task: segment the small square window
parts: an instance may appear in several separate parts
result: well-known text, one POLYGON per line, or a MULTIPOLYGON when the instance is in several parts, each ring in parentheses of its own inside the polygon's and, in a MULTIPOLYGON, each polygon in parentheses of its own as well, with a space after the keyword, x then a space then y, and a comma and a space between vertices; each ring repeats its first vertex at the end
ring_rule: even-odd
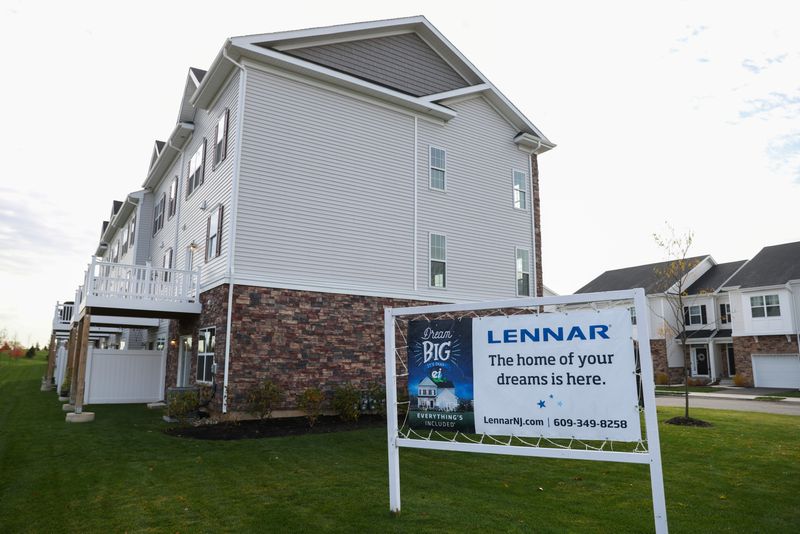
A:
POLYGON ((218 120, 215 131, 215 138, 213 160, 213 167, 216 168, 220 163, 226 159, 227 155, 228 123, 229 115, 229 111, 227 108, 218 120))
POLYGON ((447 259, 446 250, 446 236, 437 234, 430 234, 430 244, 429 248, 430 266, 430 286, 436 288, 446 288, 446 263, 447 259))
POLYGON ((525 210, 527 206, 527 174, 520 171, 513 171, 513 195, 514 207, 517 209, 525 210))
POLYGON ((516 250, 516 274, 517 296, 530 296, 530 252, 528 249, 518 248, 516 250))
POLYGON ((223 207, 221 205, 210 214, 207 220, 206 249, 205 259, 208 261, 219 256, 221 253, 221 235, 223 211, 223 207))

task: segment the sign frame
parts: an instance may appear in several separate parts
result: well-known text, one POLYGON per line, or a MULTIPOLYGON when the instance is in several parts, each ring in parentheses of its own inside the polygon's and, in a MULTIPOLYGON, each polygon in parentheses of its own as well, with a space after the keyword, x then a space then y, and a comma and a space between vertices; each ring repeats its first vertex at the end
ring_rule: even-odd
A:
POLYGON ((384 309, 387 429, 390 512, 399 513, 401 508, 399 451, 401 447, 505 455, 630 463, 649 465, 655 529, 657 534, 668 533, 668 528, 659 435, 655 402, 655 389, 650 341, 649 311, 644 289, 635 289, 549 297, 534 297, 472 303, 390 308, 384 309), (397 377, 395 351, 395 321, 398 317, 511 308, 582 304, 624 300, 633 300, 637 318, 636 331, 638 340, 648 340, 639 344, 640 375, 644 408, 645 430, 648 446, 646 452, 620 452, 614 451, 535 447, 413 439, 401 437, 399 433, 397 398, 397 377))

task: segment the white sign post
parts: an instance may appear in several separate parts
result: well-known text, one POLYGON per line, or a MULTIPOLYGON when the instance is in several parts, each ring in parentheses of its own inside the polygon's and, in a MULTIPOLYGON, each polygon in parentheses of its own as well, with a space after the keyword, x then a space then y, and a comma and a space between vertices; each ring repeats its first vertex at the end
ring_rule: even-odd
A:
POLYGON ((649 464, 656 533, 668 532, 656 413, 647 306, 643 289, 601 293, 464 304, 385 309, 385 330, 390 507, 394 513, 400 510, 399 447, 486 453, 649 464), (642 442, 637 389, 637 373, 628 305, 600 309, 481 317, 469 312, 554 306, 576 306, 633 299, 636 311, 639 346, 647 448, 641 452, 616 452, 601 446, 577 448, 544 445, 558 439, 605 442, 642 442), (425 315, 456 317, 462 312, 463 318, 409 322, 407 375, 409 392, 408 426, 426 433, 457 432, 482 436, 513 436, 519 444, 477 441, 415 439, 399 433, 397 414, 397 364, 395 350, 395 319, 425 315))

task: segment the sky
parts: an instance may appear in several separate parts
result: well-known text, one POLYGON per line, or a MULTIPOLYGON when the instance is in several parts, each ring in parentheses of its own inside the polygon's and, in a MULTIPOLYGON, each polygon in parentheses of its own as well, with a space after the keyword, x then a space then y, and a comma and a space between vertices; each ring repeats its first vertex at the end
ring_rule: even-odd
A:
POLYGON ((99 240, 101 222, 109 216, 112 201, 142 187, 155 139, 165 139, 174 126, 188 67, 208 68, 226 37, 423 14, 558 147, 539 157, 544 283, 559 294, 570 294, 606 270, 665 260, 652 235, 665 232, 667 222, 680 232, 694 232, 693 254, 710 254, 719 262, 752 258, 763 246, 800 240, 800 33, 796 29, 800 6, 795 2, 645 2, 635 1, 575 2, 354 1, 323 2, 169 1, 110 2, 5 0, 0 4, 0 47, 3 57, 3 126, 0 130, 3 164, 0 176, 0 330, 26 344, 48 342, 55 301, 71 300, 99 240))

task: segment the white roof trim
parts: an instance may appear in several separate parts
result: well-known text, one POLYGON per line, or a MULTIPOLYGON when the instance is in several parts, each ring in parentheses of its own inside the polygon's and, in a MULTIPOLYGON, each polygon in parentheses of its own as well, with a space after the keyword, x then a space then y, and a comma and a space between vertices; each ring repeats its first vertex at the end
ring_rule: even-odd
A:
POLYGON ((481 84, 469 86, 447 91, 420 97, 421 100, 429 102, 441 102, 456 98, 483 92, 491 89, 490 85, 482 82, 481 84))

